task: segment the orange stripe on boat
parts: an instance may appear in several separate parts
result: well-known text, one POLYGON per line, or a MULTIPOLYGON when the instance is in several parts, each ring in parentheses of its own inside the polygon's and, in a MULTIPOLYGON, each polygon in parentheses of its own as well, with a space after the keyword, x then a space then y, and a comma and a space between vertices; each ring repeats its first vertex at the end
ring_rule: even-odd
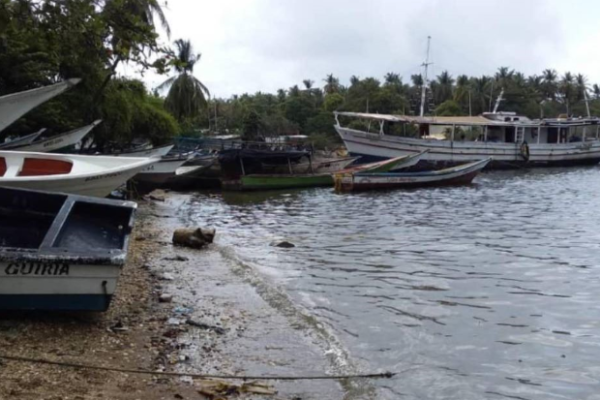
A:
POLYGON ((0 177, 5 175, 4 174, 6 173, 7 169, 6 162, 4 158, 0 158, 0 177))
POLYGON ((72 163, 67 161, 47 159, 25 158, 22 169, 18 176, 38 176, 57 175, 70 173, 72 169, 72 163))

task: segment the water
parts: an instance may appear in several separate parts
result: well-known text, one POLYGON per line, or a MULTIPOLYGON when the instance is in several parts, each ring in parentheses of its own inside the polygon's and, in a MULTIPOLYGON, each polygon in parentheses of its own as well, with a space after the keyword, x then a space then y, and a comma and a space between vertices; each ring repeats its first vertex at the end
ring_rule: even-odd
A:
POLYGON ((315 318, 315 325, 327 332, 318 337, 339 344, 343 351, 331 356, 332 370, 377 371, 403 371, 396 379, 373 382, 380 398, 433 399, 599 399, 600 376, 600 168, 494 172, 481 175, 473 186, 466 187, 339 195, 327 189, 249 194, 194 194, 188 207, 181 211, 188 219, 218 228, 218 246, 261 274, 271 284, 285 291, 300 312, 315 318), (268 245, 277 240, 289 240, 298 246, 292 249, 281 249, 268 245))

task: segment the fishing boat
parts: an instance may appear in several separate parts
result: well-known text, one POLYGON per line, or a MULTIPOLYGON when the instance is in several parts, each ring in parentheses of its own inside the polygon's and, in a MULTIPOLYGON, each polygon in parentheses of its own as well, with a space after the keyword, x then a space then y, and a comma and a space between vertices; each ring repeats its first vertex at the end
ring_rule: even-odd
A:
POLYGON ((67 90, 80 82, 80 79, 74 78, 56 84, 7 95, 0 96, 0 132, 29 111, 67 90))
MULTIPOLYGON (((331 186, 335 183, 331 172, 323 172, 321 173, 297 174, 243 174, 236 179, 224 179, 222 183, 224 189, 248 191, 255 190, 272 190, 296 188, 321 187, 331 186)), ((394 169, 407 168, 418 163, 420 158, 424 153, 412 155, 369 164, 365 164, 356 166, 342 170, 338 170, 337 172, 353 173, 359 171, 388 171, 394 169)))
POLYGON ((335 175, 335 190, 342 192, 385 189, 393 189, 441 186, 452 186, 470 184, 477 175, 491 161, 491 157, 486 159, 463 165, 434 171, 410 172, 389 172, 387 173, 375 172, 344 173, 335 175))
POLYGON ((6 151, 0 151, 0 186, 37 190, 41 190, 99 197, 105 197, 139 172, 158 161, 154 158, 136 158, 114 157, 71 155, 6 151))
POLYGON ((487 113, 474 117, 428 117, 337 112, 335 127, 351 155, 361 156, 365 160, 375 160, 411 154, 426 150, 430 151, 423 159, 426 168, 475 161, 492 156, 493 160, 489 165, 490 168, 506 168, 597 164, 600 160, 599 120, 595 118, 566 118, 531 120, 526 117, 504 112, 487 113), (376 133, 343 126, 340 122, 341 117, 357 118, 378 123, 379 127, 376 133), (406 131, 407 136, 400 135, 406 131))
POLYGON ((52 152, 72 146, 78 143, 91 132, 91 130, 99 124, 102 120, 98 120, 86 126, 55 136, 34 141, 29 144, 17 147, 11 148, 13 151, 36 152, 52 152))
POLYGON ((176 175, 176 171, 188 161, 192 155, 190 154, 184 154, 176 157, 164 157, 161 159, 154 158, 157 162, 150 165, 140 171, 135 175, 134 179, 136 182, 144 184, 159 185, 165 184, 168 180, 176 175))
POLYGON ((47 129, 43 128, 38 131, 34 133, 17 138, 4 143, 0 144, 0 150, 8 150, 30 144, 42 134, 45 130, 47 129))
POLYGON ((0 188, 0 300, 0 310, 104 311, 108 309, 115 292, 122 267, 126 260, 127 250, 137 205, 130 202, 7 188, 0 188))

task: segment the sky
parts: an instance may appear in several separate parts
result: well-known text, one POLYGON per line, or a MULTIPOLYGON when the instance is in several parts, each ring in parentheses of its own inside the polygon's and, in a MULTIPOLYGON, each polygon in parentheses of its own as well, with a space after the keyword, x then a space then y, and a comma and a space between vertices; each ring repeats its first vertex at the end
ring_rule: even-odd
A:
MULTIPOLYGON (((491 75, 501 66, 507 66, 529 75, 539 74, 546 68, 585 74, 591 84, 600 82, 600 30, 597 17, 600 13, 600 1, 588 0, 293 0, 168 0, 165 12, 172 31, 170 40, 162 33, 161 42, 166 45, 178 38, 189 39, 202 57, 193 74, 209 87, 212 97, 226 98, 234 94, 262 92, 275 92, 280 88, 286 89, 307 79, 315 81, 315 86, 323 87, 325 75, 333 73, 343 85, 348 85, 350 76, 382 78, 388 72, 398 72, 406 83, 410 81, 410 75, 419 73, 426 54, 427 36, 431 36, 430 76, 435 76, 447 69, 452 75, 491 75)), ((154 88, 167 77, 146 73, 143 78, 150 88, 154 88)), ((127 76, 136 76, 136 69, 126 65, 120 72, 127 76)))

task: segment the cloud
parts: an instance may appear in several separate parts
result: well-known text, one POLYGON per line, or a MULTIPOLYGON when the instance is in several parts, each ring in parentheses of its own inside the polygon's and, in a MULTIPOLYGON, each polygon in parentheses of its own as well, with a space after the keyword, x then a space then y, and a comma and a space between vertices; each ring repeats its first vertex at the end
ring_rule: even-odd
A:
MULTIPOLYGON (((318 0, 290 1, 264 0, 221 0, 217 2, 190 0, 170 0, 166 13, 172 28, 172 39, 189 38, 203 56, 194 73, 220 98, 236 93, 271 92, 301 83, 302 79, 312 79, 321 87, 326 74, 333 73, 346 85, 351 75, 382 77, 387 72, 393 71, 401 74, 407 82, 411 74, 418 73, 425 56, 426 37, 432 35, 432 72, 435 76, 445 69, 454 75, 465 73, 471 75, 493 74, 499 66, 507 66, 528 74, 539 74, 546 67, 585 73, 591 81, 600 80, 596 67, 600 58, 594 47, 600 37, 593 20, 600 8, 595 2, 546 0, 432 0, 410 1, 376 0, 366 1, 318 0)), ((152 88, 165 78, 150 74, 145 79, 152 88)))

